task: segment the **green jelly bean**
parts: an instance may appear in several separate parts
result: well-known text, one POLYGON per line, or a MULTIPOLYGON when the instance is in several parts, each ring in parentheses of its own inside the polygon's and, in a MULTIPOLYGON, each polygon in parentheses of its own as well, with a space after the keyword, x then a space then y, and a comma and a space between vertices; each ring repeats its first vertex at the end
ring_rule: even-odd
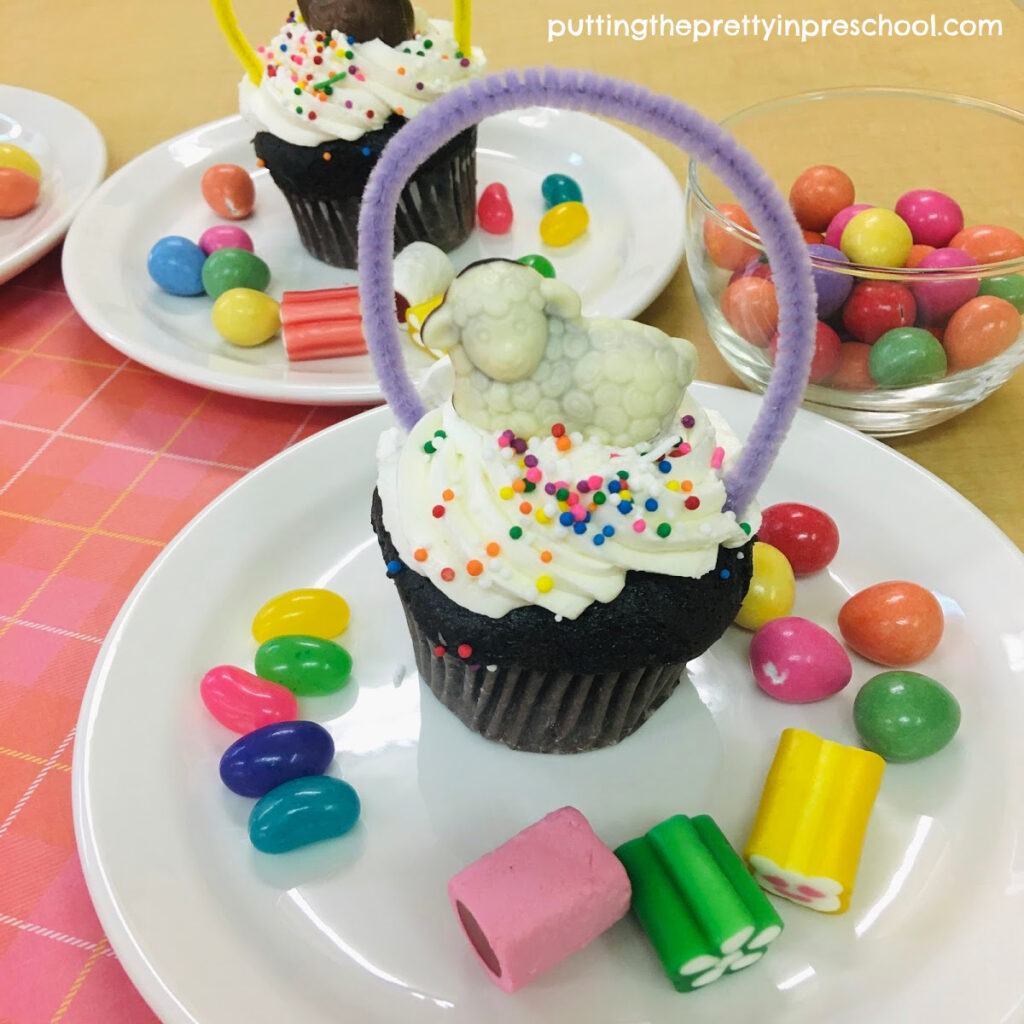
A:
POLYGON ((261 852, 273 854, 287 852, 319 841, 344 835, 355 825, 360 813, 360 801, 355 789, 344 781, 329 776, 311 776, 290 780, 271 790, 254 805, 249 821, 249 836, 252 843, 261 852))
POLYGON ((264 261, 250 252, 239 248, 227 247, 215 251, 208 256, 202 265, 202 283, 207 294, 215 299, 225 292, 235 288, 247 288, 262 292, 270 282, 270 270, 264 261))
POLYGON ((1024 275, 1018 274, 1013 274, 982 279, 978 294, 997 296, 1011 303, 1020 313, 1024 314, 1024 275))
POLYGON ((519 258, 517 262, 531 267, 543 276, 552 279, 556 277, 555 269, 551 262, 545 257, 539 254, 529 254, 519 258))
POLYGON ((570 176, 558 173, 553 173, 544 178, 541 187, 542 194, 547 209, 566 202, 583 202, 583 195, 579 184, 570 176))
POLYGON ((262 678, 284 685, 299 696, 322 695, 337 691, 349 680, 353 660, 346 649, 330 640, 308 635, 287 635, 269 639, 260 646, 255 655, 255 672, 262 678))
POLYGON ((856 728, 865 746, 891 762, 911 762, 934 754, 950 742, 959 728, 961 717, 959 704, 951 692, 935 680, 920 673, 903 670, 895 670, 877 674, 861 688, 854 701, 854 720, 856 728))
POLYGON ((868 367, 871 376, 880 387, 907 387, 931 382, 945 376, 947 369, 947 358, 943 345, 929 332, 921 328, 904 327, 893 329, 882 335, 871 348, 868 367))

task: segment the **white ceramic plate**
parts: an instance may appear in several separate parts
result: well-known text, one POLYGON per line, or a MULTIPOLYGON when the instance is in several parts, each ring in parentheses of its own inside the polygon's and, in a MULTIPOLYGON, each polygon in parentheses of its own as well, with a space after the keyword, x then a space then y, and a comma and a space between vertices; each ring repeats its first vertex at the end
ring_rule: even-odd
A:
MULTIPOLYGON (((963 704, 962 732, 946 750, 920 763, 889 766, 872 820, 850 913, 832 918, 779 902, 788 929, 760 964, 694 995, 676 994, 631 918, 515 996, 501 994, 475 961, 446 902, 445 883, 454 872, 547 812, 568 803, 581 808, 605 842, 616 845, 674 813, 711 812, 737 846, 745 840, 780 730, 795 725, 853 744, 852 697, 877 668, 855 658, 854 683, 831 701, 809 706, 781 705, 756 690, 745 659, 750 635, 735 628, 688 670, 689 678, 647 725, 616 747, 575 757, 515 753, 468 732, 418 682, 400 608, 368 524, 376 436, 391 421, 383 408, 346 421, 258 468, 200 515, 161 556, 128 600, 98 659, 81 714, 74 763, 76 827, 88 885, 112 944, 144 996, 168 1024, 387 1022, 391 1024, 646 1024, 742 1021, 992 1024, 1010 1019, 1024 994, 1024 855, 1021 848, 1024 710, 1024 558, 988 520, 946 485, 878 443, 809 413, 800 413, 762 500, 805 500, 833 513, 843 541, 830 570, 799 582, 795 612, 835 628, 835 612, 850 593, 885 578, 915 579, 939 594, 948 619, 944 641, 920 669, 947 682, 963 704), (233 738, 207 715, 196 690, 204 670, 223 661, 252 665, 251 617, 266 597, 306 584, 331 587, 347 596, 354 613, 343 640, 355 657, 354 681, 336 697, 303 700, 302 712, 329 727, 339 749, 333 772, 351 781, 363 798, 363 819, 347 837, 280 857, 258 855, 245 834, 251 802, 228 792, 217 779, 218 757, 233 738)), ((697 384, 695 395, 746 431, 760 400, 735 390, 697 384)))
POLYGON ((0 141, 16 144, 31 153, 41 165, 43 173, 39 201, 32 210, 18 218, 0 219, 0 283, 6 281, 38 260, 62 239, 77 211, 102 181, 106 166, 106 148, 101 134, 91 120, 75 108, 53 97, 26 89, 0 84, 0 141))
MULTIPOLYGON (((82 212, 67 239, 62 262, 71 302, 94 330, 127 355, 161 372, 215 390, 286 402, 346 404, 382 398, 368 355, 290 364, 279 339, 254 349, 238 349, 219 338, 210 321, 211 299, 168 296, 152 283, 146 269, 146 255, 157 238, 175 233, 195 239, 218 219, 201 198, 199 181, 207 166, 225 161, 253 167, 252 128, 236 116, 200 128, 150 150, 113 175, 82 212)), ((662 290, 683 257, 684 204, 680 187, 668 168, 650 150, 618 128, 584 114, 544 108, 514 112, 486 120, 479 128, 478 188, 499 180, 506 184, 516 214, 512 231, 504 237, 477 231, 451 255, 458 268, 484 257, 547 253, 561 277, 581 293, 585 314, 629 318, 638 315, 662 290), (580 181, 592 219, 586 236, 562 250, 543 247, 537 229, 544 210, 539 183, 553 170, 569 173, 580 181)), ((356 272, 335 269, 310 257, 302 247, 286 202, 265 171, 254 174, 258 200, 254 215, 242 223, 273 272, 269 292, 278 298, 284 290, 336 287, 357 283, 356 272)), ((429 357, 408 345, 405 351, 414 374, 428 369, 429 357)))

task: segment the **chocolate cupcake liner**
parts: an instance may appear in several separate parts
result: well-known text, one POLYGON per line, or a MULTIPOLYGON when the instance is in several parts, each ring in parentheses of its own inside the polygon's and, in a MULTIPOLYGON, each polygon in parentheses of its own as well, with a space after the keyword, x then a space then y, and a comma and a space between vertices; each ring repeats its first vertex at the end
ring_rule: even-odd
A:
POLYGON ((685 665, 681 663, 643 666, 625 671, 581 675, 565 669, 540 670, 514 665, 477 665, 448 652, 438 655, 435 649, 445 646, 444 637, 428 636, 408 609, 404 608, 419 673, 439 701, 472 731, 516 750, 543 753, 578 753, 615 744, 638 729, 679 685, 685 665))

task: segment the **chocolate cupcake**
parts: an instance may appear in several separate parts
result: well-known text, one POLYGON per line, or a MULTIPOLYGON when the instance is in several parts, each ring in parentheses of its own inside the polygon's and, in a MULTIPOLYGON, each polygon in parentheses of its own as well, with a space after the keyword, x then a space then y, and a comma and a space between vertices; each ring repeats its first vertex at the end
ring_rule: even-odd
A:
POLYGON ((396 429, 382 436, 372 522, 405 611, 421 675, 435 695, 471 729, 516 749, 567 754, 616 743, 639 727, 676 688, 686 663, 711 646, 734 618, 750 583, 752 523, 723 510, 727 498, 721 476, 740 447, 726 426, 685 395, 697 362, 692 345, 637 322, 581 318, 579 297, 566 285, 518 263, 496 260, 472 265, 457 278, 422 330, 425 344, 449 351, 452 375, 451 397, 421 418, 407 436, 396 429))
MULTIPOLYGON (((415 17, 408 0, 305 0, 269 45, 256 48, 264 67, 258 86, 247 77, 240 84, 240 109, 256 130, 254 150, 289 203, 303 244, 314 257, 339 267, 356 267, 358 211, 368 178, 389 139, 411 118, 455 86, 481 73, 486 60, 478 47, 466 55, 460 51, 450 22, 415 17)), ((473 227, 476 195, 476 127, 465 130, 422 165, 404 189, 396 215, 395 245, 400 248, 414 241, 428 241, 447 251, 463 242, 473 227)))

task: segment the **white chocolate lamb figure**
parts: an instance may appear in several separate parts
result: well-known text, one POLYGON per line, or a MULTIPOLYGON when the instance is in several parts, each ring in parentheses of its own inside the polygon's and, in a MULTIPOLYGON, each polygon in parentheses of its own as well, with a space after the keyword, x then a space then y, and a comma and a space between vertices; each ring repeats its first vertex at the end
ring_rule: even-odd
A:
POLYGON ((649 441, 669 431, 697 365, 696 351, 689 341, 670 337, 653 327, 632 321, 582 317, 579 295, 565 283, 543 277, 533 268, 507 260, 491 260, 471 265, 452 281, 442 305, 427 318, 421 335, 426 346, 448 351, 455 371, 453 402, 461 417, 486 430, 511 429, 522 438, 547 435, 555 422, 605 444, 623 447, 649 441))

